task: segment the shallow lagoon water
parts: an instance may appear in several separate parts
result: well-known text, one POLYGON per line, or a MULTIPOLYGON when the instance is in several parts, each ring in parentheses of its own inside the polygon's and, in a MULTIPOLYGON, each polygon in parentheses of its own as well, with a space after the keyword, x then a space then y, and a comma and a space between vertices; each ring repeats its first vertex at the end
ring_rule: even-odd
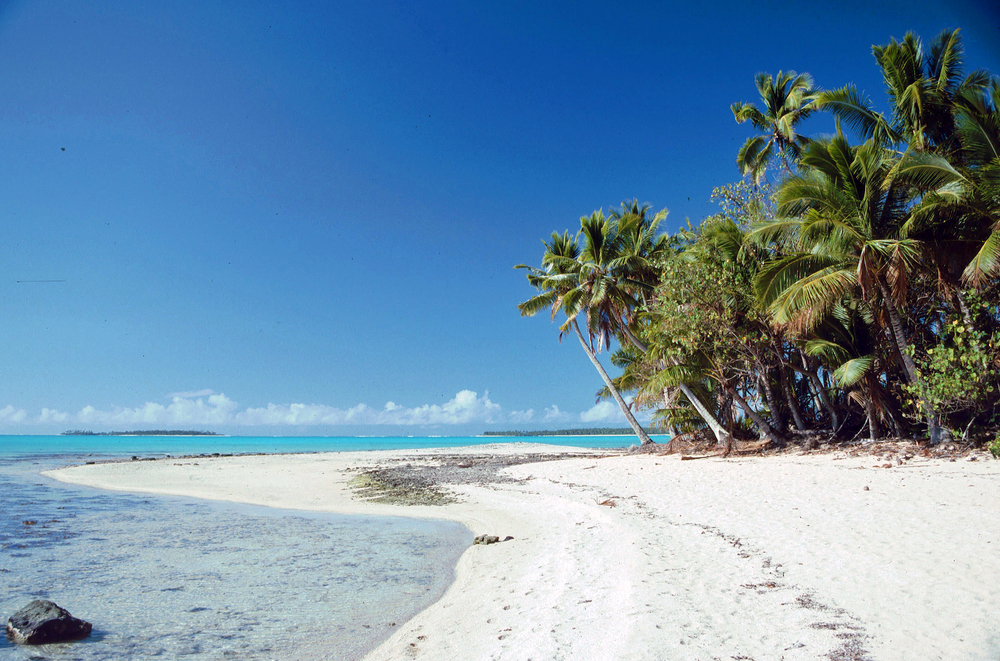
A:
MULTIPOLYGON (((355 659, 392 633, 394 627, 435 601, 449 586, 456 561, 472 541, 472 532, 459 524, 395 517, 366 517, 311 513, 169 497, 124 494, 64 484, 39 475, 41 470, 105 459, 207 453, 344 451, 446 447, 530 440, 510 437, 240 437, 0 436, 0 491, 6 504, 0 516, 0 616, 3 620, 31 599, 48 598, 95 625, 91 638, 70 644, 29 647, 15 646, 0 635, 0 661, 104 661, 143 658, 199 660, 355 659)), ((591 447, 623 445, 634 440, 628 437, 561 437, 531 437, 532 442, 591 447)))
POLYGON ((396 517, 366 517, 306 513, 184 499, 120 494, 61 484, 38 475, 36 471, 81 461, 73 457, 24 456, 0 459, 0 490, 7 504, 0 518, 0 617, 5 618, 32 599, 50 599, 95 625, 91 638, 68 644, 26 647, 14 645, 0 636, 0 661, 39 659, 94 661, 131 658, 186 659, 264 659, 357 658, 391 633, 394 627, 437 599, 450 584, 455 561, 471 541, 472 534, 461 525, 396 517))

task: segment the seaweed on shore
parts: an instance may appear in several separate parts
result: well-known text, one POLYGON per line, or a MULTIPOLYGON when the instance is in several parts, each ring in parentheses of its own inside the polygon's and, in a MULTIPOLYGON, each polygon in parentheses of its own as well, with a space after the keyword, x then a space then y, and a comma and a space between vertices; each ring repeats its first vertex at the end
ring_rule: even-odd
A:
POLYGON ((528 453, 515 455, 465 454, 444 454, 426 458, 420 463, 414 465, 412 457, 394 460, 394 465, 385 465, 363 469, 347 483, 355 492, 355 497, 368 502, 401 505, 445 505, 459 502, 458 496, 442 485, 515 483, 521 480, 502 473, 503 468, 522 464, 573 458, 603 456, 592 453, 565 452, 561 453, 528 453))
POLYGON ((418 475, 400 473, 391 469, 371 469, 363 472, 350 480, 349 485, 355 492, 355 496, 367 502, 400 505, 445 505, 458 502, 457 498, 439 487, 431 481, 418 475))

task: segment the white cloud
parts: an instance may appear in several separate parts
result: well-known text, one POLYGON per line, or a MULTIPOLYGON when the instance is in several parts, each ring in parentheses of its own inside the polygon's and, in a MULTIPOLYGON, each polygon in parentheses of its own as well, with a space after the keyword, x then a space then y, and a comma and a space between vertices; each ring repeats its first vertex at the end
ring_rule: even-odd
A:
POLYGON ((165 406, 154 402, 148 402, 139 407, 133 408, 117 407, 109 411, 102 411, 88 405, 77 414, 76 418, 79 422, 96 425, 123 426, 148 425, 189 425, 222 424, 230 423, 237 405, 223 394, 211 394, 206 400, 200 397, 193 399, 174 395, 170 404, 165 406))
POLYGON ((313 425, 364 424, 369 423, 382 413, 363 404, 347 409, 340 409, 324 405, 295 403, 287 405, 269 403, 266 407, 250 408, 233 415, 232 423, 249 426, 262 425, 271 426, 288 425, 292 426, 313 425))
POLYGON ((203 389, 195 391, 183 391, 169 394, 168 396, 172 398, 186 398, 184 399, 203 397, 207 397, 215 394, 214 390, 210 389, 203 389))
POLYGON ((508 418, 510 422, 519 423, 531 422, 535 414, 533 409, 529 409, 524 411, 512 411, 508 413, 508 418))
MULTIPOLYGON (((104 410, 88 405, 73 414, 44 407, 38 416, 29 417, 26 411, 9 405, 0 410, 0 425, 22 424, 35 425, 78 424, 83 428, 111 429, 160 428, 274 427, 335 426, 422 426, 535 422, 570 421, 575 417, 552 404, 541 412, 531 409, 504 412, 500 405, 491 400, 487 391, 481 395, 471 390, 462 390, 444 404, 425 404, 409 407, 389 400, 380 409, 361 403, 345 408, 321 404, 292 403, 284 404, 269 403, 265 406, 240 408, 237 402, 211 389, 171 393, 168 403, 148 402, 136 407, 114 407, 104 410)), ((579 415, 579 419, 585 422, 621 420, 622 416, 612 402, 603 402, 579 415)))
MULTIPOLYGON (((380 410, 361 404, 344 409, 322 404, 275 404, 238 410, 238 403, 210 389, 188 393, 174 393, 169 405, 152 402, 133 408, 118 407, 106 412, 87 405, 74 418, 84 424, 122 428, 137 426, 208 426, 227 425, 250 426, 395 425, 441 425, 494 422, 500 419, 501 407, 490 400, 487 392, 481 396, 470 390, 462 390, 446 403, 406 407, 389 401, 380 410)), ((45 409, 39 422, 62 422, 69 416, 45 409)), ((0 410, 0 420, 4 419, 0 410)))
POLYGON ((495 422, 499 416, 501 407, 491 401, 487 392, 480 398, 475 391, 462 390, 454 398, 443 405, 424 405, 413 408, 398 407, 390 411, 384 411, 379 424, 414 425, 419 424, 457 424, 475 422, 495 422))
POLYGON ((561 411, 557 405, 554 404, 549 407, 545 407, 544 421, 565 421, 572 417, 568 413, 561 411))
POLYGON ((23 409, 15 409, 12 405, 8 405, 0 410, 0 423, 19 423, 24 421, 27 416, 27 412, 23 409))
POLYGON ((580 420, 584 422, 619 422, 625 420, 624 416, 616 403, 609 401, 602 401, 580 414, 580 420))
POLYGON ((66 421, 70 417, 67 413, 52 409, 47 408, 43 408, 37 422, 44 424, 45 423, 61 423, 66 421))

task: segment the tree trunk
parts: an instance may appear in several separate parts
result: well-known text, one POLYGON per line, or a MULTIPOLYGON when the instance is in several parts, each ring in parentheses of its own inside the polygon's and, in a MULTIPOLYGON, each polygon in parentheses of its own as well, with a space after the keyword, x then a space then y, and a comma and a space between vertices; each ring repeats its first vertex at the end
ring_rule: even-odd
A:
POLYGON ((866 412, 868 419, 870 440, 873 442, 877 441, 881 436, 879 425, 877 419, 877 413, 874 405, 870 397, 866 399, 866 412))
MULTIPOLYGON (((664 408, 673 408, 676 397, 676 391, 672 392, 665 387, 662 391, 662 395, 664 408)), ((676 427, 672 423, 667 425, 667 431, 671 438, 671 440, 678 435, 676 427)))
MULTIPOLYGON (((687 384, 682 383, 677 386, 695 409, 698 414, 709 427, 716 439, 719 446, 723 445, 728 436, 723 427, 710 411, 693 392, 687 384)), ((649 349, 626 325, 623 329, 624 334, 635 347, 644 354, 648 353, 649 349)), ((675 360, 673 365, 677 366, 680 362, 675 360)), ((664 366, 663 361, 658 361, 664 366)))
POLYGON ((780 444, 784 442, 783 437, 776 433, 772 427, 757 413, 734 387, 727 385, 723 385, 726 390, 763 433, 775 444, 780 444))
POLYGON ((821 400, 817 386, 810 376, 810 366, 807 358, 804 352, 800 351, 798 353, 802 366, 801 373, 806 376, 806 380, 808 385, 809 391, 812 396, 814 409, 816 410, 818 416, 820 411, 827 410, 821 400))
POLYGON ((780 383, 785 395, 788 406, 791 411, 796 427, 799 431, 805 431, 807 427, 802 417, 797 398, 790 384, 783 366, 779 365, 779 375, 780 383))
POLYGON ((687 384, 681 383, 678 387, 695 409, 703 420, 709 427, 713 434, 716 438, 718 446, 724 446, 729 435, 721 424, 707 408, 687 384))
POLYGON ((655 443, 642 428, 636 420, 627 404, 622 397, 592 350, 588 345, 574 318, 571 323, 583 348, 594 365, 597 369, 611 394, 620 407, 627 420, 640 440, 643 446, 655 443))
MULTIPOLYGON (((790 386, 785 366, 790 364, 786 359, 783 351, 777 337, 771 335, 771 344, 776 356, 779 380, 779 384, 785 397, 786 403, 789 409, 796 427, 800 431, 805 431, 806 427, 798 402, 793 390, 790 386)), ((778 424, 779 428, 784 429, 784 425, 778 424)), ((777 424, 779 418, 774 418, 777 424)))
POLYGON ((961 314, 967 328, 967 330, 974 330, 974 321, 972 317, 971 312, 967 305, 964 295, 959 287, 955 287, 955 295, 958 305, 961 314))
POLYGON ((835 434, 839 426, 839 417, 834 406, 830 399, 822 382, 819 377, 811 367, 804 353, 800 354, 804 369, 804 372, 812 386, 813 391, 817 396, 830 417, 831 429, 835 434))
POLYGON ((875 389, 877 385, 871 375, 867 375, 865 379, 868 389, 867 398, 865 398, 865 407, 868 418, 870 439, 873 443, 881 438, 881 433, 878 421, 878 415, 875 403, 875 389))
MULTIPOLYGON (((903 368, 908 380, 913 384, 920 387, 920 380, 915 363, 906 350, 908 346, 899 314, 892 300, 888 287, 877 277, 878 286, 883 296, 883 302, 890 319, 890 323, 893 337, 900 356, 903 368)), ((942 430, 938 422, 938 417, 933 408, 924 397, 920 395, 920 401, 926 415, 930 446, 938 445, 942 437, 942 430)))
POLYGON ((765 398, 771 413, 771 417, 775 427, 782 430, 788 429, 780 404, 775 393, 770 377, 769 370, 761 370, 759 377, 759 381, 764 391, 765 398))

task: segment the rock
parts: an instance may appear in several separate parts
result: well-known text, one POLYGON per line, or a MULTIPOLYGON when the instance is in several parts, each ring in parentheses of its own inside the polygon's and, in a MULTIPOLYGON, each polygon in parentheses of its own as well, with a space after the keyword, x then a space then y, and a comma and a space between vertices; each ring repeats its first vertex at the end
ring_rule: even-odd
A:
POLYGON ((497 543, 500 541, 499 537, 485 534, 474 537, 473 545, 482 544, 487 545, 497 543))
POLYGON ((865 491, 869 491, 870 490, 868 486, 864 486, 863 490, 865 491))
POLYGON ((972 462, 977 461, 977 457, 973 455, 968 457, 968 461, 972 462))
POLYGON ((53 602, 45 600, 35 600, 16 612, 8 619, 6 627, 9 636, 15 643, 31 645, 66 641, 87 637, 91 634, 92 624, 74 617, 70 613, 53 602))

